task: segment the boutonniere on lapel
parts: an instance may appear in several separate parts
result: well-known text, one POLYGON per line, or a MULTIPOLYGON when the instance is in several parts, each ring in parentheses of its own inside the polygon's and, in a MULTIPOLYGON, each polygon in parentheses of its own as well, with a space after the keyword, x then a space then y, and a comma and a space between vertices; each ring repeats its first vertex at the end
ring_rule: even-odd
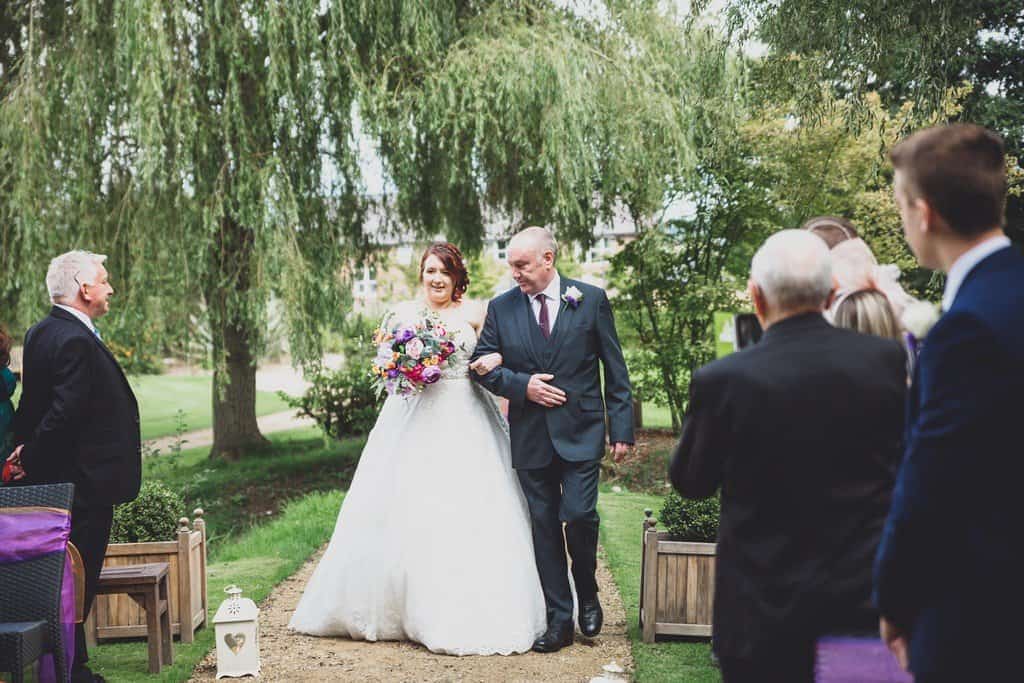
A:
POLYGON ((908 350, 914 358, 918 356, 927 334, 938 320, 941 314, 938 306, 926 301, 917 301, 908 305, 904 310, 901 321, 905 330, 905 338, 908 350))
POLYGON ((569 286, 561 298, 565 304, 575 310, 580 304, 583 298, 583 293, 575 286, 569 286))

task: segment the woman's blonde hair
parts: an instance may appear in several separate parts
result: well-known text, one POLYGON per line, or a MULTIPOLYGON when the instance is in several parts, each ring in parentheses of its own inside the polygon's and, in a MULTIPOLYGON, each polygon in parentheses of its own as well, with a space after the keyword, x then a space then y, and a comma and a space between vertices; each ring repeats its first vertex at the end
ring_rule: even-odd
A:
POLYGON ((887 297, 878 289, 862 289, 851 293, 841 298, 834 309, 833 321, 836 326, 855 330, 859 332, 897 340, 901 338, 901 330, 892 306, 887 297))

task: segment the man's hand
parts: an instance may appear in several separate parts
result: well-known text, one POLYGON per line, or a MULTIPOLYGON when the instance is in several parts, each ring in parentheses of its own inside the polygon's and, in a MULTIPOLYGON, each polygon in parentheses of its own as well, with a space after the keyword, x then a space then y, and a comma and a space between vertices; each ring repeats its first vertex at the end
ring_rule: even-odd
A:
POLYGON ((481 376, 489 373, 504 362, 501 353, 493 352, 480 357, 469 365, 469 368, 481 376))
POLYGON ((16 481, 24 478, 25 473, 20 460, 20 455, 23 448, 23 444, 16 447, 5 461, 10 464, 8 470, 11 476, 11 481, 16 481))
POLYGON ((566 395, 564 391, 548 383, 554 376, 550 374, 540 373, 531 376, 527 387, 526 398, 533 402, 546 407, 555 407, 563 405, 566 401, 566 395))
POLYGON ((630 448, 630 444, 619 442, 615 442, 611 444, 612 459, 616 463, 621 463, 622 461, 628 453, 630 448))
POLYGON ((880 617, 880 634, 881 638, 888 648, 895 656, 899 664, 905 671, 909 671, 909 653, 906 633, 890 621, 884 617, 880 617))

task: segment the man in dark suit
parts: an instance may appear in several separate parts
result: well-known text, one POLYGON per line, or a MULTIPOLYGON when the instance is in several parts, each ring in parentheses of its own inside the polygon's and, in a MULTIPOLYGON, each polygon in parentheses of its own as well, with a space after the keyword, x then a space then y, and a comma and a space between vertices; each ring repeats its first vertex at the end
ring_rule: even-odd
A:
MULTIPOLYGON (((23 483, 38 484, 72 482, 75 486, 72 514, 71 540, 80 551, 85 568, 85 611, 90 611, 110 534, 114 505, 134 499, 139 491, 141 471, 139 414, 136 399, 123 372, 103 342, 93 322, 108 311, 112 290, 104 264, 105 256, 75 250, 52 260, 45 280, 54 305, 49 315, 26 333, 23 357, 23 392, 15 419, 15 443, 20 444, 10 457, 23 483)), ((98 679, 85 665, 88 658, 82 625, 76 627, 76 649, 72 681, 92 681, 98 679)))
POLYGON ((906 356, 898 342, 831 327, 822 314, 831 297, 833 283, 828 248, 822 240, 807 231, 787 230, 770 237, 753 258, 749 291, 765 333, 758 344, 707 365, 693 374, 687 416, 669 469, 673 485, 686 498, 708 497, 721 488, 721 508, 713 621, 713 643, 726 683, 747 681, 796 683, 813 681, 815 638, 825 633, 870 628, 877 618, 869 608, 872 561, 888 506, 901 451, 906 356))
POLYGON ((600 463, 606 447, 605 409, 613 456, 621 459, 634 439, 631 389, 610 306, 604 290, 559 275, 555 266, 557 246, 549 231, 534 226, 515 235, 508 245, 508 259, 517 287, 491 301, 473 360, 495 351, 502 355, 504 364, 483 375, 473 374, 490 392, 508 399, 512 459, 530 509, 536 560, 547 607, 548 629, 533 645, 538 652, 553 652, 573 642, 573 598, 568 579, 566 548, 572 561, 572 573, 579 604, 579 623, 582 633, 590 638, 600 631, 603 619, 595 573, 599 518, 596 509, 600 463), (602 401, 599 362, 604 371, 604 397, 602 401))
POLYGON ((915 370, 907 411, 906 451, 876 561, 875 598, 882 616, 882 636, 920 682, 1018 680, 1024 667, 1017 649, 1024 601, 1020 564, 1024 518, 1019 501, 1024 474, 1021 441, 1021 402, 1024 395, 1024 259, 1002 232, 1006 191, 1006 169, 1002 140, 979 126, 955 125, 921 131, 893 148, 894 192, 908 243, 922 265, 948 273, 943 300, 944 314, 926 336, 915 370))

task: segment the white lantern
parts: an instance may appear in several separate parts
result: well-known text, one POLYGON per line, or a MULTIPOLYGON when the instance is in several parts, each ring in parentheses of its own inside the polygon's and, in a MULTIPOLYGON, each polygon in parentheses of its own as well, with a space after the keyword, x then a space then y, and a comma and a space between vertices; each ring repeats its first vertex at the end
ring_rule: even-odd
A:
POLYGON ((224 677, 238 677, 248 675, 258 676, 260 669, 258 630, 259 609, 251 599, 241 597, 242 590, 233 584, 224 589, 229 597, 223 601, 213 619, 215 630, 217 657, 217 679, 224 677))

